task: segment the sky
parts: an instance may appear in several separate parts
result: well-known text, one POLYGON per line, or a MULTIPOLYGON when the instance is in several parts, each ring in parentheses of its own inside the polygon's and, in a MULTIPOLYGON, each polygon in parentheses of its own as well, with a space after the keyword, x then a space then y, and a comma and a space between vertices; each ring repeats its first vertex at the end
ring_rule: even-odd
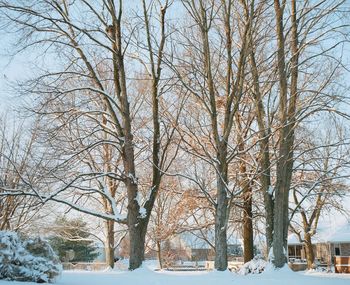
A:
MULTIPOLYGON (((31 75, 33 71, 30 64, 37 64, 42 59, 39 50, 33 53, 24 52, 13 56, 10 55, 16 46, 14 43, 16 39, 16 35, 14 34, 10 35, 3 31, 0 25, 0 36, 1 40, 0 51, 0 114, 6 111, 6 110, 11 112, 21 100, 11 90, 10 85, 16 81, 20 81, 31 75)), ((175 1, 173 4, 173 9, 167 13, 171 13, 169 18, 175 19, 178 14, 180 9, 179 4, 175 1)), ((138 11, 140 4, 132 1, 125 1, 125 6, 131 7, 132 11, 138 11)), ((52 62, 52 67, 55 59, 50 59, 46 58, 41 61, 45 64, 52 62)))
MULTIPOLYGON (((15 81, 24 79, 32 74, 32 71, 30 66, 35 58, 35 53, 31 54, 25 53, 14 56, 9 56, 12 50, 11 44, 13 43, 14 39, 14 35, 7 35, 3 33, 5 32, 0 32, 1 43, 0 52, 0 114, 7 112, 10 117, 14 114, 13 110, 20 104, 23 99, 24 98, 20 98, 15 94, 11 90, 10 84, 15 81)), ((348 207, 350 211, 350 199, 347 199, 348 207)), ((338 218, 343 219, 344 217, 338 218)))
POLYGON ((10 84, 14 81, 24 79, 26 75, 30 73, 30 69, 26 54, 14 56, 14 57, 9 55, 11 39, 9 35, 0 34, 0 36, 2 39, 2 47, 0 50, 0 113, 11 110, 15 106, 19 99, 11 90, 10 84))

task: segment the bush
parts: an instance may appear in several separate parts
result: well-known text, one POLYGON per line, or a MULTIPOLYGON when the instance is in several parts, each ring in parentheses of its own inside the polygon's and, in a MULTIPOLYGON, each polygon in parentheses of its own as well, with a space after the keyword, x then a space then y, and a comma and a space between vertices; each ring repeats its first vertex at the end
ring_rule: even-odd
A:
POLYGON ((0 231, 0 279, 19 281, 28 281, 40 283, 51 282, 62 272, 62 265, 50 246, 47 242, 40 238, 29 239, 24 241, 21 240, 17 233, 12 232, 0 231))
POLYGON ((262 273, 265 269, 268 263, 268 262, 261 257, 262 256, 257 255, 250 261, 246 263, 239 269, 237 273, 242 275, 253 274, 258 274, 262 273))

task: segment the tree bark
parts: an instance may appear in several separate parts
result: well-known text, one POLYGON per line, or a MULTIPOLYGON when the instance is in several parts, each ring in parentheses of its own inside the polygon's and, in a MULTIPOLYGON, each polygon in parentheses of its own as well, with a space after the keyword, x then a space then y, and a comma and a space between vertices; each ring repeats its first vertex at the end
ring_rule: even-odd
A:
POLYGON ((307 268, 310 269, 314 269, 315 267, 315 263, 314 265, 315 258, 313 246, 311 236, 309 233, 306 233, 304 237, 305 255, 306 253, 307 268))
POLYGON ((139 204, 135 201, 128 204, 133 204, 134 209, 128 211, 128 215, 129 237, 130 244, 129 255, 130 258, 129 263, 129 270, 133 270, 139 268, 144 260, 145 242, 145 233, 146 235, 145 224, 140 220, 139 211, 139 204))
POLYGON ((161 269, 163 269, 162 258, 161 243, 158 239, 156 243, 157 245, 157 253, 159 265, 160 270, 161 269))
POLYGON ((106 259, 106 263, 108 267, 114 268, 114 257, 115 259, 114 250, 115 241, 114 234, 114 224, 115 222, 111 220, 109 220, 105 222, 106 224, 107 231, 105 249, 106 259))
POLYGON ((276 28, 278 47, 277 55, 278 63, 278 74, 280 86, 279 95, 279 117, 281 126, 280 130, 279 145, 279 154, 277 164, 275 195, 273 247, 273 262, 276 267, 283 267, 287 262, 287 258, 286 254, 287 248, 287 241, 289 222, 289 193, 292 175, 294 158, 293 159, 294 137, 295 117, 297 97, 298 65, 298 50, 297 31, 296 8, 296 4, 295 0, 291 0, 291 8, 292 12, 291 19, 292 24, 291 33, 291 50, 292 52, 291 67, 290 97, 288 101, 288 85, 285 58, 285 41, 283 19, 284 3, 282 7, 279 0, 275 0, 274 5, 276 17, 276 28))
MULTIPOLYGON (((252 203, 252 190, 251 183, 248 176, 246 158, 242 154, 242 158, 239 164, 240 177, 239 182, 240 186, 243 190, 243 246, 244 250, 243 254, 245 263, 253 259, 254 255, 253 245, 253 226, 252 203)), ((241 125, 240 117, 238 114, 236 117, 238 132, 238 148, 240 152, 244 153, 245 148, 244 139, 242 135, 243 131, 241 125)))
POLYGON ((222 181, 223 177, 217 177, 217 200, 215 220, 215 263, 214 265, 216 270, 223 271, 227 269, 227 215, 228 201, 226 187, 222 181))
POLYGON ((261 190, 263 194, 265 209, 265 227, 266 239, 267 253, 269 253, 273 240, 273 229, 274 205, 273 194, 271 190, 271 171, 270 150, 269 146, 270 130, 269 122, 265 123, 266 115, 259 84, 260 80, 259 73, 255 57, 255 53, 252 45, 251 47, 250 52, 250 61, 252 70, 253 84, 253 95, 255 103, 256 115, 259 131, 259 137, 260 141, 259 146, 260 157, 259 161, 260 173, 261 190))
POLYGON ((252 219, 253 221, 252 208, 252 190, 250 186, 251 185, 246 185, 245 189, 244 190, 244 196, 243 229, 243 235, 244 257, 244 263, 248 262, 253 259, 254 255, 254 251, 253 230, 253 224, 252 219))

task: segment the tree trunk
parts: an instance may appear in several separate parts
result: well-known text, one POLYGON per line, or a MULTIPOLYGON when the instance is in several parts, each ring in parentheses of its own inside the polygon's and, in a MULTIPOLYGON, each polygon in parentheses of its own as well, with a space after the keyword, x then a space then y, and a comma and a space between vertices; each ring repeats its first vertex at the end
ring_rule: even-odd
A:
MULTIPOLYGON (((119 54, 118 59, 118 65, 120 72, 121 83, 120 86, 123 94, 121 102, 122 104, 123 116, 122 118, 125 138, 122 150, 122 154, 125 176, 125 183, 127 191, 128 201, 127 221, 128 225, 130 246, 129 253, 129 270, 133 270, 138 268, 141 266, 144 259, 145 235, 146 230, 143 227, 142 218, 140 214, 140 207, 138 197, 138 182, 136 174, 134 147, 134 142, 132 133, 130 107, 128 100, 127 92, 125 71, 124 67, 123 56, 119 54)), ((120 27, 118 24, 117 37, 120 41, 121 35, 120 27)))
POLYGON ((276 267, 283 267, 287 262, 286 252, 287 244, 287 238, 286 238, 288 226, 288 219, 289 218, 285 219, 286 213, 288 214, 288 206, 286 209, 286 202, 285 204, 286 195, 288 199, 288 192, 284 184, 279 187, 276 187, 275 205, 274 212, 274 221, 273 244, 273 256, 272 261, 276 267))
POLYGON ((260 158, 259 163, 261 174, 260 173, 261 188, 263 195, 264 199, 265 213, 265 221, 267 253, 269 253, 271 246, 272 248, 273 234, 273 227, 274 205, 273 194, 271 190, 271 173, 270 168, 271 166, 269 148, 269 143, 270 131, 269 122, 265 123, 266 119, 266 115, 259 84, 260 81, 259 74, 254 52, 253 47, 251 47, 250 56, 250 61, 252 69, 252 73, 254 85, 254 90, 253 94, 255 102, 256 116, 258 124, 259 130, 259 137, 260 141, 259 146, 260 158))
POLYGON ((217 177, 217 200, 215 220, 215 270, 223 271, 227 269, 227 216, 228 200, 227 196, 226 187, 223 182, 221 177, 217 177))
POLYGON ((245 189, 244 190, 244 196, 243 229, 243 234, 244 256, 244 263, 248 262, 253 259, 254 255, 253 229, 253 225, 252 218, 253 220, 252 209, 252 190, 250 186, 251 185, 246 185, 245 189))
POLYGON ((129 251, 129 270, 133 270, 138 268, 141 266, 144 259, 144 250, 145 234, 144 223, 141 223, 143 219, 140 214, 140 207, 138 199, 138 186, 135 171, 134 151, 132 143, 132 136, 130 131, 128 137, 126 134, 125 140, 125 144, 123 154, 123 160, 125 172, 127 176, 126 179, 126 185, 128 197, 128 210, 127 221, 128 225, 130 246, 129 251))
POLYGON ((274 203, 273 196, 270 190, 271 186, 270 184, 265 184, 267 185, 262 184, 262 190, 264 194, 264 204, 266 213, 265 214, 265 220, 266 224, 265 226, 266 240, 267 252, 269 253, 270 249, 272 248, 273 240, 274 219, 274 203))
POLYGON ((138 226, 134 226, 129 229, 130 243, 130 255, 129 266, 129 270, 133 270, 138 268, 141 267, 142 263, 144 260, 145 240, 145 236, 142 229, 138 228, 138 226))
POLYGON ((161 269, 163 269, 162 260, 161 244, 161 243, 158 239, 156 243, 157 245, 157 253, 159 265, 160 270, 161 269))
POLYGON ((130 255, 129 266, 129 270, 133 270, 139 268, 144 260, 145 248, 145 242, 148 224, 151 215, 147 214, 144 217, 144 213, 140 213, 140 206, 136 198, 137 190, 137 184, 132 184, 128 186, 131 188, 130 192, 134 192, 135 194, 134 198, 130 200, 129 197, 128 214, 129 240, 130 242, 129 257, 130 255))
POLYGON ((314 265, 315 258, 313 246, 310 234, 306 233, 304 238, 305 254, 306 254, 307 266, 308 269, 314 269, 315 267, 315 263, 314 265))
POLYGON ((279 119, 280 123, 279 150, 277 165, 274 211, 273 251, 273 262, 276 267, 283 267, 287 262, 287 258, 286 254, 287 248, 287 241, 289 222, 289 193, 292 175, 293 167, 294 128, 295 124, 295 116, 297 97, 298 58, 297 39, 296 2, 292 0, 292 34, 291 48, 293 53, 291 68, 290 98, 288 100, 288 76, 286 71, 285 46, 286 45, 284 32, 283 17, 284 6, 281 6, 279 0, 275 0, 274 4, 276 19, 276 31, 278 43, 277 60, 278 58, 278 74, 280 86, 279 95, 279 119))
MULTIPOLYGON (((253 226, 252 203, 252 190, 247 172, 246 161, 243 156, 239 166, 240 174, 240 185, 243 190, 243 242, 244 252, 243 254, 245 263, 253 259, 254 255, 253 246, 253 226)), ((240 134, 238 136, 239 144, 238 148, 242 153, 244 150, 244 140, 240 134)), ((239 121, 239 117, 237 117, 237 124, 239 127, 239 133, 243 133, 242 132, 239 121)))
POLYGON ((109 220, 105 222, 106 224, 107 231, 105 249, 106 259, 106 263, 108 267, 114 268, 114 257, 115 259, 114 250, 115 241, 114 236, 114 221, 110 220, 109 220))
POLYGON ((129 210, 128 215, 129 227, 129 231, 130 249, 129 254, 130 258, 129 263, 129 270, 133 270, 139 268, 144 260, 145 244, 145 237, 146 233, 145 224, 140 220, 139 213, 134 211, 129 210))
POLYGON ((239 165, 239 169, 240 175, 239 182, 240 186, 243 190, 243 244, 244 252, 243 254, 245 263, 253 259, 254 255, 253 245, 253 226, 252 203, 252 188, 247 169, 247 159, 245 156, 245 142, 247 138, 242 129, 241 119, 239 114, 236 114, 237 128, 237 132, 238 150, 242 153, 241 158, 239 165))
POLYGON ((287 258, 286 254, 287 248, 287 242, 289 223, 289 193, 293 167, 293 133, 289 127, 284 127, 282 132, 281 139, 283 142, 280 146, 280 156, 277 165, 277 177, 275 193, 274 220, 273 248, 274 260, 274 265, 277 267, 283 267, 287 262, 287 258))

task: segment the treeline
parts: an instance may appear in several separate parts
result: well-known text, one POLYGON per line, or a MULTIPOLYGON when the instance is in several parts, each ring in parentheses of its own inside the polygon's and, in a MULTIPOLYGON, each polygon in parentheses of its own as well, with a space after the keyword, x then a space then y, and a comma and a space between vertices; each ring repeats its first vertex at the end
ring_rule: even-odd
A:
MULTIPOLYGON (((269 259, 277 268, 286 265, 287 238, 290 224, 308 249, 312 249, 311 236, 315 234, 321 211, 339 206, 339 200, 346 192, 348 133, 346 126, 347 84, 344 79, 347 75, 348 18, 349 10, 346 1, 304 1, 216 0, 146 1, 82 0, 6 1, 0 0, 1 23, 5 30, 14 36, 14 53, 29 52, 36 55, 32 74, 28 74, 28 80, 17 84, 15 92, 32 101, 30 108, 35 120, 31 140, 27 143, 8 143, 9 135, 2 131, 0 196, 0 207, 17 212, 16 203, 20 199, 36 206, 53 201, 105 220, 108 262, 113 267, 116 233, 122 228, 128 229, 130 270, 140 267, 144 258, 147 234, 153 236, 160 254, 162 242, 177 233, 197 230, 205 239, 205 231, 211 228, 215 233, 215 269, 227 269, 227 235, 233 222, 242 224, 245 262, 253 258, 254 227, 263 223, 269 259)), ((311 252, 308 256, 308 266, 313 267, 314 259, 311 252)), ((11 228, 9 214, 7 218, 6 228, 11 228)))

